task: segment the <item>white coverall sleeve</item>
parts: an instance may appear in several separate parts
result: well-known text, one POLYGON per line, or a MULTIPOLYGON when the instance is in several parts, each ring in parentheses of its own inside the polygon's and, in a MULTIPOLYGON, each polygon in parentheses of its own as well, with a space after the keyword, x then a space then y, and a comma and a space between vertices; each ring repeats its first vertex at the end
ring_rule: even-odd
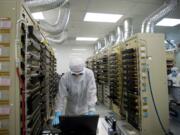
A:
POLYGON ((97 95, 97 91, 94 75, 95 74, 91 71, 89 75, 90 76, 87 88, 88 96, 87 94, 88 100, 87 98, 88 102, 88 109, 89 113, 90 111, 94 111, 95 112, 96 111, 95 106, 97 101, 97 97, 96 93, 97 95))
POLYGON ((67 95, 67 82, 66 84, 67 80, 64 75, 60 80, 59 85, 59 90, 57 94, 56 98, 55 102, 56 100, 55 105, 55 112, 59 112, 63 113, 65 108, 65 106, 67 95))
POLYGON ((177 86, 180 87, 180 72, 177 76, 177 86))
POLYGON ((172 75, 170 73, 168 76, 168 80, 172 80, 172 75))

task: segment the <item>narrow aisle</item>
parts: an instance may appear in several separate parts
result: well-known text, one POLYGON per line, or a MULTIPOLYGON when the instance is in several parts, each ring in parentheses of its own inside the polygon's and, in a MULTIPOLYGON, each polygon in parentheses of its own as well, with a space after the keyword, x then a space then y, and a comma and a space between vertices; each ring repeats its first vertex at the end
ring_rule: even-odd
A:
POLYGON ((96 104, 96 110, 98 115, 99 113, 100 117, 104 117, 108 115, 109 112, 113 112, 112 111, 103 105, 99 103, 98 104, 97 106, 96 104))
POLYGON ((170 121, 170 126, 171 132, 175 133, 173 134, 175 135, 179 135, 180 133, 180 122, 176 120, 171 118, 170 121))

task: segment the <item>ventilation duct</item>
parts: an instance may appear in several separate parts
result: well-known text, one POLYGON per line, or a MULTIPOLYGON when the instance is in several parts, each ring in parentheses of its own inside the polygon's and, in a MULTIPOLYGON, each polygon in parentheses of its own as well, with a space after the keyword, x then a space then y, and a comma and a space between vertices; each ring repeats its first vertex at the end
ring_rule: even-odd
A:
POLYGON ((126 18, 128 19, 125 19, 123 23, 124 25, 124 40, 125 40, 130 37, 132 36, 133 32, 132 19, 130 18, 126 18))
POLYGON ((26 4, 29 8, 31 12, 48 11, 46 10, 49 10, 54 9, 59 7, 66 1, 68 0, 25 0, 26 4))
POLYGON ((96 44, 94 45, 95 53, 98 52, 98 44, 96 44))
POLYGON ((169 13, 174 9, 175 9, 175 8, 177 4, 177 0, 166 0, 164 4, 150 15, 144 19, 143 24, 142 22, 141 32, 144 33, 144 32, 148 33, 152 33, 154 32, 154 28, 155 24, 169 13))
POLYGON ((115 39, 115 32, 111 32, 109 35, 109 44, 110 46, 114 45, 116 40, 115 39))
POLYGON ((65 31, 61 33, 56 36, 51 37, 51 36, 46 37, 46 39, 47 39, 49 44, 60 44, 65 43, 63 42, 67 39, 68 35, 67 37, 67 32, 65 31))
POLYGON ((111 41, 110 37, 111 39, 110 35, 111 34, 107 35, 102 39, 102 41, 105 45, 105 48, 110 45, 111 45, 111 43, 110 39, 111 41))
POLYGON ((116 29, 115 36, 115 41, 116 39, 115 44, 117 44, 122 41, 123 41, 123 35, 124 37, 123 33, 124 35, 122 26, 118 26, 116 29))
POLYGON ((108 45, 107 41, 107 37, 105 37, 100 41, 97 43, 101 45, 100 52, 104 50, 108 45))
POLYGON ((95 54, 99 54, 98 53, 101 49, 101 42, 99 40, 95 45, 95 54))
POLYGON ((70 13, 70 6, 69 2, 67 3, 61 8, 59 10, 58 16, 56 22, 53 24, 47 23, 49 22, 43 21, 44 20, 39 21, 40 27, 42 30, 51 35, 56 35, 64 31, 66 28, 69 21, 70 13))
POLYGON ((46 34, 46 39, 47 39, 49 43, 56 44, 60 44, 64 42, 67 38, 67 32, 64 32, 64 31, 66 28, 69 20, 70 14, 70 4, 68 0, 26 0, 26 4, 29 8, 31 12, 35 12, 51 10, 52 9, 60 7, 59 8, 59 12, 57 18, 57 19, 54 24, 51 24, 43 20, 39 21, 39 26, 47 35, 46 34))
POLYGON ((97 48, 99 51, 102 47, 102 45, 100 41, 99 40, 97 44, 97 48))
POLYGON ((105 49, 106 48, 109 46, 108 36, 107 36, 103 38, 102 42, 104 46, 103 48, 105 49))

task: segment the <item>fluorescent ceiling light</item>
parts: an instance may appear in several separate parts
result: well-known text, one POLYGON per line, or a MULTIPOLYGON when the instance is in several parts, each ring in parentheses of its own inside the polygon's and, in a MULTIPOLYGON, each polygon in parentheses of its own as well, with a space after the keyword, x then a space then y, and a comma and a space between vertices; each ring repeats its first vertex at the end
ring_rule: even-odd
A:
POLYGON ((79 41, 95 41, 99 38, 93 37, 76 37, 76 40, 79 41))
POLYGON ((180 24, 180 19, 166 18, 163 19, 156 24, 158 26, 168 26, 172 27, 177 25, 180 24))
POLYGON ((75 48, 71 50, 75 51, 86 51, 88 49, 81 49, 80 49, 75 48))
POLYGON ((71 55, 83 55, 80 53, 71 53, 71 55))
POLYGON ((33 18, 37 20, 43 20, 44 18, 44 16, 42 12, 35 12, 37 13, 32 13, 33 18))
POLYGON ((111 14, 97 13, 93 13, 87 12, 84 18, 84 21, 95 22, 104 22, 111 23, 115 23, 124 15, 116 14, 111 14))

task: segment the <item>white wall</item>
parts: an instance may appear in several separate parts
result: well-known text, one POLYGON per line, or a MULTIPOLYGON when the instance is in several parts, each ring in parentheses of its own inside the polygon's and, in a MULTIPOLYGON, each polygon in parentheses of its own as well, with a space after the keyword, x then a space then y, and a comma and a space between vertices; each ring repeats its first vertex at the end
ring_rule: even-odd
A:
POLYGON ((89 57, 93 55, 94 49, 93 45, 85 45, 69 44, 64 44, 60 45, 52 45, 52 46, 55 50, 55 55, 57 59, 57 72, 60 74, 68 71, 69 69, 69 62, 71 57, 75 56, 79 56, 83 58, 85 60, 89 57), (79 50, 77 51, 78 50, 73 51, 75 50, 71 50, 75 48, 78 49, 87 49, 85 50, 79 50))

